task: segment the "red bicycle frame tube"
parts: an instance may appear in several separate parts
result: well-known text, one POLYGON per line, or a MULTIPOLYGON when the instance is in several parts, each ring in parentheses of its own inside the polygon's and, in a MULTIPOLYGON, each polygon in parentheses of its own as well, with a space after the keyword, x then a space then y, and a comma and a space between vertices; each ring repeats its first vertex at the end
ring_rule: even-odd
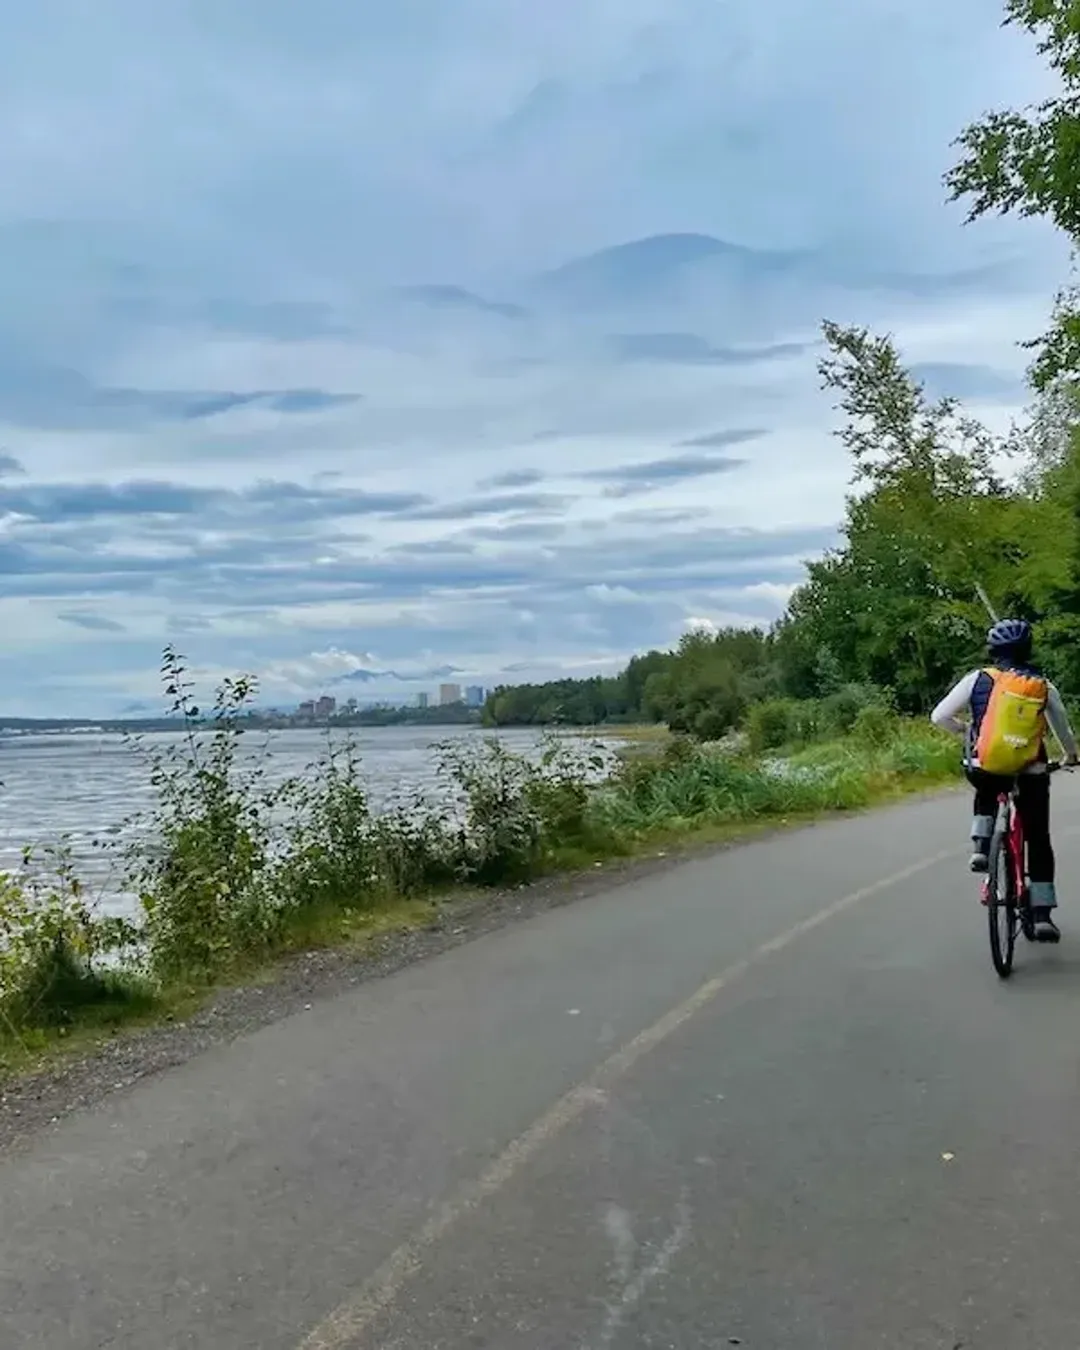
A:
MULTIPOLYGON (((1011 793, 1002 793, 999 797, 999 806, 1004 803, 1010 812, 1010 819, 1008 836, 1014 873, 1013 879, 1015 903, 1020 906, 1025 895, 1026 881, 1025 841, 1022 818, 1016 804, 1012 799, 1011 793)), ((991 879, 988 875, 981 884, 981 898, 984 905, 989 903, 991 879)))
POLYGON ((1026 880, 1025 839, 1021 814, 1015 802, 1011 802, 1011 798, 1003 794, 1001 799, 1011 804, 1010 841, 1014 874, 1014 893, 1017 904, 1021 903, 1025 890, 1026 880))

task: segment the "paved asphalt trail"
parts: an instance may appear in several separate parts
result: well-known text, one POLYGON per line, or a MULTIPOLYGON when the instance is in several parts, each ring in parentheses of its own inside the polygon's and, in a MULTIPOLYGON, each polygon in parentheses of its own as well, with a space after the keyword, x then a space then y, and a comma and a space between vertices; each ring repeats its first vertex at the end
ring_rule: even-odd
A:
POLYGON ((1054 781, 1066 938, 1058 949, 1021 946, 1015 979, 1001 985, 990 968, 983 916, 963 867, 966 799, 946 796, 761 842, 555 910, 260 1030, 66 1122, 0 1163, 0 1345, 5 1350, 620 1350, 745 1346, 745 1350, 1065 1350, 1080 1343, 1080 900, 1080 783, 1054 781))

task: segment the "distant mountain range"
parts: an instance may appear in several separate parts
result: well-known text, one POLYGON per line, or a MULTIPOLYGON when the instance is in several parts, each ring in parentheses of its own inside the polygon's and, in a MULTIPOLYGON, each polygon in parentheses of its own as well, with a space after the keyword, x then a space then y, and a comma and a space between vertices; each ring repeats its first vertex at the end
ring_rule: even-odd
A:
POLYGON ((534 284, 541 294, 574 304, 605 303, 616 297, 629 299, 660 296, 673 285, 684 281, 689 273, 706 273, 735 282, 749 282, 792 274, 813 258, 813 254, 749 249, 703 234, 679 233, 655 235, 602 249, 540 275, 534 284))
POLYGON ((402 673, 391 669, 383 670, 360 669, 341 676, 328 683, 333 686, 355 684, 368 684, 381 680, 388 680, 413 683, 426 680, 446 679, 463 674, 459 669, 446 665, 409 673, 402 673))
POLYGON ((610 361, 649 361, 670 364, 732 364, 797 355, 797 344, 836 300, 852 292, 926 300, 1007 283, 1011 270, 998 264, 942 273, 910 273, 882 268, 846 249, 777 250, 737 244, 701 232, 659 233, 599 249, 542 272, 502 286, 499 294, 484 294, 450 283, 403 287, 394 292, 384 322, 425 333, 442 329, 449 342, 467 331, 481 349, 496 343, 504 362, 528 359, 535 364, 570 356, 589 356, 610 361))
MULTIPOLYGON (((786 250, 759 249, 732 243, 707 234, 686 232, 658 234, 602 248, 525 280, 519 288, 535 301, 569 302, 575 306, 631 302, 645 297, 663 299, 670 289, 689 280, 750 284, 793 279, 855 289, 881 289, 917 296, 987 282, 1002 272, 1000 266, 981 266, 945 273, 909 273, 866 266, 846 253, 824 249, 786 250)), ((430 308, 472 310, 519 321, 529 315, 529 306, 515 300, 486 298, 455 284, 403 286, 395 294, 430 308)))
POLYGON ((490 301, 460 286, 459 285, 418 285, 399 288, 396 293, 400 298, 438 309, 473 311, 495 315, 504 319, 519 320, 527 317, 528 311, 520 305, 490 301))
POLYGON ((166 718, 167 713, 162 700, 145 700, 130 703, 120 708, 116 714, 117 718, 128 719, 166 718))

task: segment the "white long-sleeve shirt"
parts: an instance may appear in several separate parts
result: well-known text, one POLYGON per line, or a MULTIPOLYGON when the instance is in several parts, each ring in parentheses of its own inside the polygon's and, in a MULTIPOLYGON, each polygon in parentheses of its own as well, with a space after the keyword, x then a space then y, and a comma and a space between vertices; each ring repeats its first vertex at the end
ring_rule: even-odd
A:
MULTIPOLYGON (((934 725, 958 735, 967 735, 970 724, 961 719, 965 712, 970 716, 972 695, 981 670, 977 669, 968 673, 948 691, 931 713, 931 720, 934 725)), ((1048 681, 1046 716, 1049 726, 1067 757, 1072 758, 1078 754, 1077 742, 1059 691, 1048 681)), ((1025 772, 1045 772, 1045 764, 1032 764, 1025 772)), ((974 750, 969 745, 969 755, 974 750)))

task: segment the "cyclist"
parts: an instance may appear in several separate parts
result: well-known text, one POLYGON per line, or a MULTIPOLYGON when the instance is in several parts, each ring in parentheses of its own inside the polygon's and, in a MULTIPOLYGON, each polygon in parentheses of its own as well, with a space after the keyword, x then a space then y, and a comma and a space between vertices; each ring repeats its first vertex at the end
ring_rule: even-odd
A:
POLYGON ((1078 763, 1078 746, 1058 689, 1032 665, 1033 630, 1025 620, 1005 619, 994 623, 987 635, 987 650, 993 668, 970 671, 944 696, 931 715, 932 723, 965 738, 964 767, 975 792, 970 870, 985 873, 999 795, 1017 783, 1018 803, 1027 843, 1030 896, 1036 937, 1043 941, 1058 941, 1060 934, 1051 915, 1057 904, 1055 888, 1055 859, 1050 836, 1048 758, 1045 740, 1047 722, 1061 746, 1069 765, 1078 763), (999 697, 1004 690, 1007 698, 1015 693, 1014 706, 1033 705, 1036 713, 1025 722, 1023 711, 1015 723, 1023 732, 994 743, 993 721, 1011 716, 999 697), (998 769, 1018 752, 1023 759, 1006 773, 987 771, 987 763, 998 769))

